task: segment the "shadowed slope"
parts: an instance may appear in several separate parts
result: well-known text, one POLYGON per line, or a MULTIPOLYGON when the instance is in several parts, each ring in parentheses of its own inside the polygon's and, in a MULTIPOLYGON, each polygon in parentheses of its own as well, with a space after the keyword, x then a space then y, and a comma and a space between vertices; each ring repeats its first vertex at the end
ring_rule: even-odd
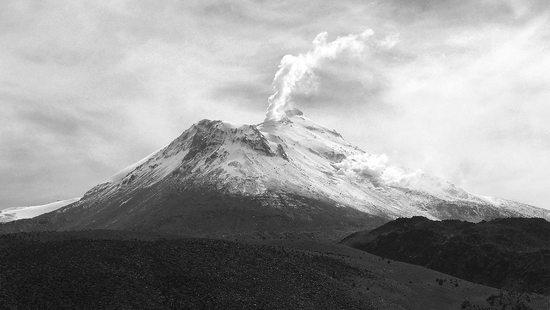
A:
POLYGON ((420 217, 397 219, 371 231, 364 231, 353 234, 345 238, 342 243, 377 255, 424 266, 471 281, 495 287, 546 294, 550 294, 550 222, 540 219, 517 218, 499 219, 487 222, 473 223, 449 220, 437 222, 420 217))

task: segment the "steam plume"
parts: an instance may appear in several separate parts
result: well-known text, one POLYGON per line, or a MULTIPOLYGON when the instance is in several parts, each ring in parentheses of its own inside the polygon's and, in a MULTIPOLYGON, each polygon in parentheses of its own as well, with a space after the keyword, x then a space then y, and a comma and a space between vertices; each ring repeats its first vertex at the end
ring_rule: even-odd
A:
POLYGON ((327 33, 323 32, 317 35, 313 41, 313 49, 304 54, 295 55, 285 55, 280 62, 278 70, 275 75, 273 82, 274 93, 268 98, 269 104, 266 116, 266 120, 279 120, 284 114, 288 110, 292 108, 292 94, 297 88, 301 88, 306 91, 315 91, 318 84, 314 70, 318 67, 323 60, 333 59, 345 52, 358 57, 364 50, 369 39, 374 33, 371 29, 368 29, 359 34, 352 34, 340 37, 331 42, 327 42, 327 33))
POLYGON ((389 159, 387 155, 383 154, 378 155, 365 153, 365 154, 349 156, 341 162, 334 165, 338 169, 338 173, 362 179, 364 178, 373 179, 388 185, 405 185, 410 186, 410 182, 421 179, 423 173, 421 170, 413 171, 408 171, 402 168, 395 166, 389 164, 389 159))

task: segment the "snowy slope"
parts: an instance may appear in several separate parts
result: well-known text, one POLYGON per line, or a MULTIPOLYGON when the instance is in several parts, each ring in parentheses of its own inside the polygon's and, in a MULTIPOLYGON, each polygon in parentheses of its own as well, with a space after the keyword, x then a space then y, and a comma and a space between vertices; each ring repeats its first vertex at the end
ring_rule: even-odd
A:
POLYGON ((68 200, 58 201, 43 205, 22 207, 18 207, 8 208, 0 211, 0 223, 4 222, 8 222, 21 219, 26 219, 35 217, 45 213, 51 212, 73 203, 79 200, 79 198, 66 199, 68 200))
POLYGON ((105 229, 147 231, 202 237, 217 237, 297 235, 318 236, 332 240, 352 231, 374 228, 394 218, 420 215, 432 219, 454 219, 478 221, 502 217, 541 217, 550 220, 550 211, 511 201, 472 194, 448 182, 418 171, 393 166, 384 155, 371 154, 348 143, 341 135, 310 120, 297 110, 289 110, 282 118, 255 125, 236 125, 221 121, 203 120, 193 125, 168 145, 118 173, 107 181, 92 188, 79 200, 67 206, 25 222, 14 221, 0 225, 0 232, 105 229))
POLYGON ((388 218, 419 215, 434 219, 454 218, 477 221, 490 218, 506 216, 550 217, 549 211, 506 200, 474 195, 447 182, 418 171, 404 169, 390 165, 386 157, 368 153, 346 142, 341 135, 310 120, 297 110, 290 110, 281 120, 264 122, 258 125, 245 125, 239 126, 219 121, 204 120, 192 126, 169 145, 119 173, 108 182, 100 185, 88 192, 72 209, 104 201, 118 200, 123 205, 142 189, 151 187, 158 183, 167 184, 176 189, 204 188, 227 194, 263 198, 269 206, 277 207, 276 199, 269 198, 284 195, 294 195, 321 201, 327 201, 337 206, 351 207, 365 213, 388 218))

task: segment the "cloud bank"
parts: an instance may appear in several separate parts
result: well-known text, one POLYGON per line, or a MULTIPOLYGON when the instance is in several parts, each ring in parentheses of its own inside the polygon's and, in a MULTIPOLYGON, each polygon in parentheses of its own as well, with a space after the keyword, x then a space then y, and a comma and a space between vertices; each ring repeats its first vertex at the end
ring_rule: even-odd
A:
POLYGON ((291 104, 316 121, 339 131, 347 140, 370 153, 387 154, 396 166, 418 168, 481 194, 507 198, 550 208, 550 143, 550 91, 550 55, 549 2, 540 0, 466 0, 310 1, 194 0, 186 1, 118 0, 97 2, 20 0, 0 2, 0 191, 0 208, 41 204, 82 195, 84 191, 177 137, 183 130, 201 118, 220 119, 238 123, 259 123, 264 119, 266 98, 272 96, 273 118, 291 104), (331 36, 321 35, 312 48, 311 40, 323 30, 331 36), (365 28, 372 28, 374 34, 362 39, 365 28))

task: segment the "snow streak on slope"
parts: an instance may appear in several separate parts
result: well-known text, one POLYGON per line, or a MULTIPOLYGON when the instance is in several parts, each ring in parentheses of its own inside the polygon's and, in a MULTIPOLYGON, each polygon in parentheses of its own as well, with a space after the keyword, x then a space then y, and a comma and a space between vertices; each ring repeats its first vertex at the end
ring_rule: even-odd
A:
POLYGON ((8 208, 0 211, 0 222, 6 222, 15 221, 15 220, 32 218, 45 213, 51 212, 73 203, 79 201, 80 197, 61 201, 57 201, 49 204, 35 206, 19 207, 8 208))

